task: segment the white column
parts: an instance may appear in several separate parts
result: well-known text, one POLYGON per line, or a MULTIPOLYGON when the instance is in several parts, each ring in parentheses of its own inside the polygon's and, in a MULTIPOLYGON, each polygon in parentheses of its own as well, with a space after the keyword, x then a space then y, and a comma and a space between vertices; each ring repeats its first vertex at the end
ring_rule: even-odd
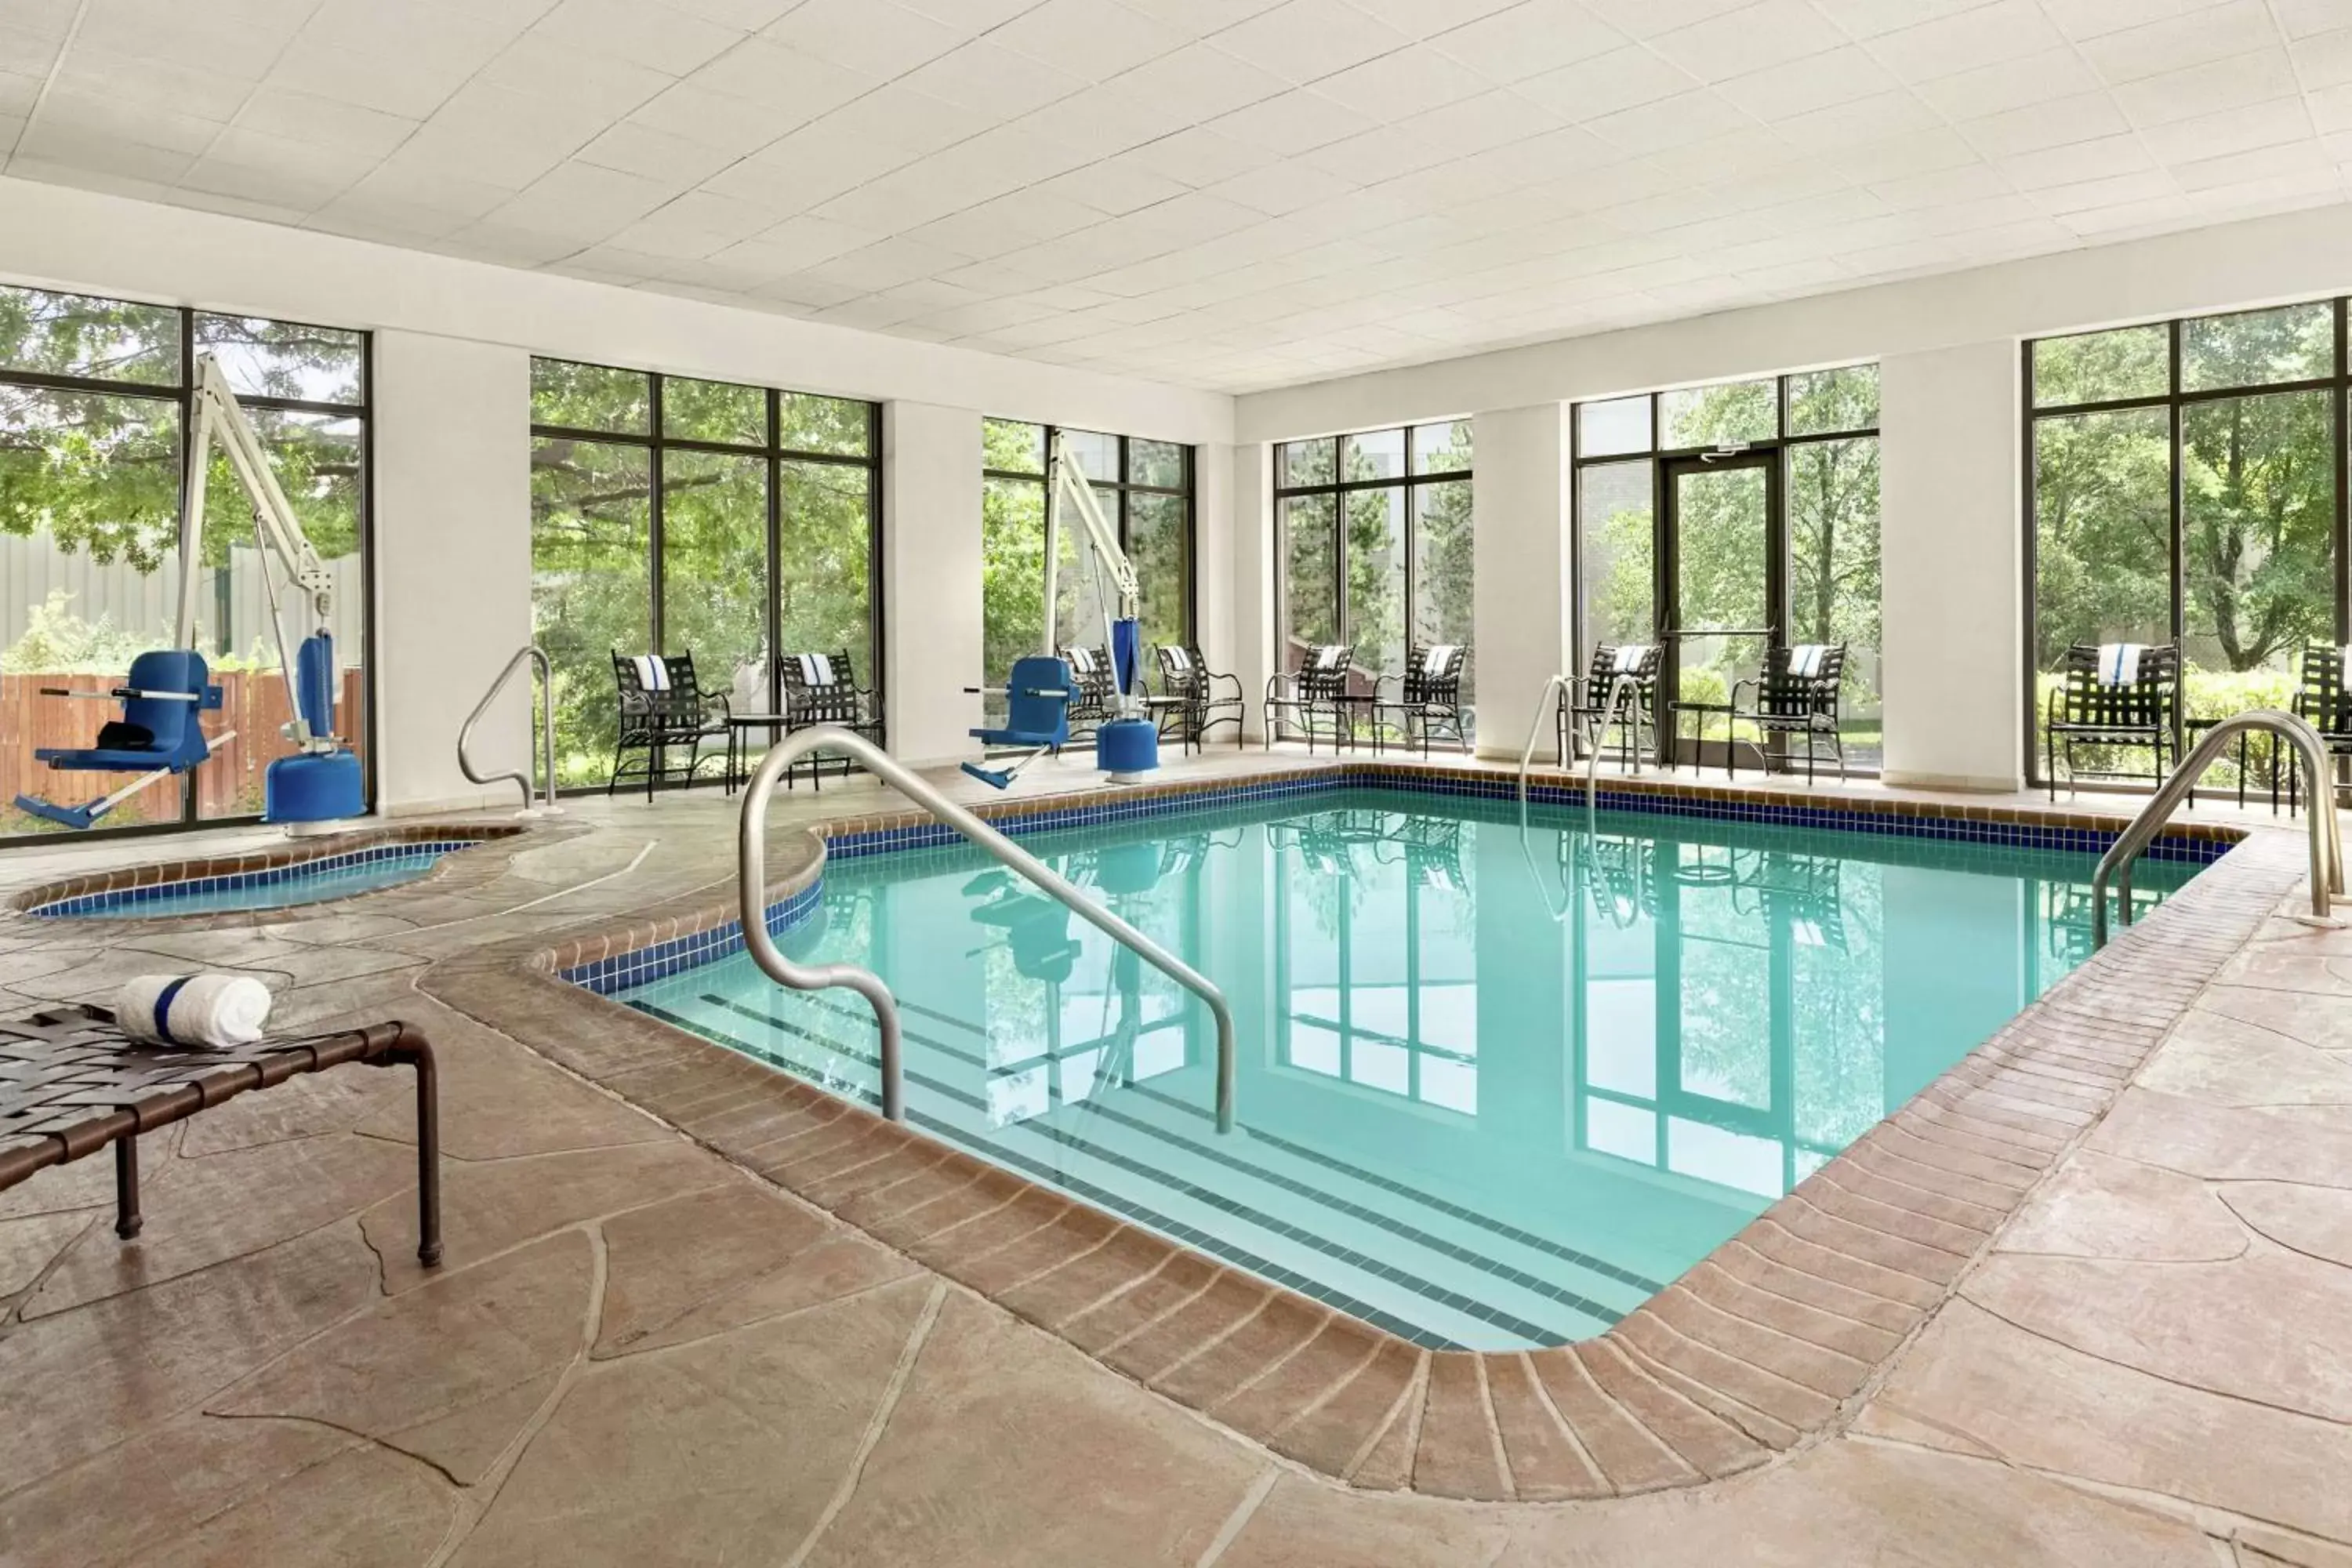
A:
POLYGON ((1261 702, 1269 679, 1277 667, 1276 622, 1276 521, 1272 494, 1272 447, 1257 442, 1230 448, 1230 499, 1227 521, 1232 611, 1231 663, 1218 668, 1230 668, 1242 681, 1246 705, 1245 739, 1254 742, 1264 739, 1265 724, 1261 702))
MULTIPOLYGON (((410 332, 383 331, 373 342, 374 701, 377 706, 376 790, 381 811, 398 813, 520 804, 510 783, 486 789, 466 782, 456 759, 457 729, 499 668, 531 637, 530 516, 530 361, 524 350, 410 332)), ((478 732, 478 762, 487 770, 525 767, 530 755, 530 682, 519 677, 478 732)))
MULTIPOLYGON (((1479 702, 1478 751, 1481 755, 1517 759, 1543 686, 1567 666, 1570 561, 1569 447, 1566 406, 1553 403, 1475 415, 1475 661, 1479 702)), ((1538 741, 1538 759, 1557 757, 1552 730, 1546 724, 1538 741)))
POLYGON ((1234 448, 1225 444, 1202 444, 1195 448, 1192 584, 1195 635, 1210 668, 1222 671, 1234 669, 1235 657, 1235 600, 1234 591, 1236 519, 1233 502, 1234 448))
POLYGON ((979 754, 966 732, 978 721, 981 702, 962 689, 1005 672, 982 672, 981 415, 968 410, 894 400, 883 411, 885 670, 888 750, 900 760, 921 766, 979 754))
POLYGON ((1882 363, 1882 593, 1885 781, 1894 784, 2004 792, 2022 787, 2024 626, 2019 354, 2015 342, 2001 341, 1888 358, 1882 363))

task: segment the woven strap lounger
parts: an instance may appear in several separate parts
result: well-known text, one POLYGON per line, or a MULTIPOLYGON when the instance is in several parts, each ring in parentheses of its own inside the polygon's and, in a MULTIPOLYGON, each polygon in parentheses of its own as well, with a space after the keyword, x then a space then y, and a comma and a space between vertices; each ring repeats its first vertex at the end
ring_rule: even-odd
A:
POLYGON ((117 1235, 128 1239, 140 1234, 137 1135, 180 1121, 247 1092, 349 1062, 414 1068, 416 1079, 420 1261, 429 1268, 440 1260, 437 1104, 434 1056, 421 1030, 399 1021, 219 1050, 191 1050, 139 1044, 126 1037, 107 1010, 67 1005, 0 1024, 0 1191, 47 1169, 114 1146, 117 1166, 117 1235))

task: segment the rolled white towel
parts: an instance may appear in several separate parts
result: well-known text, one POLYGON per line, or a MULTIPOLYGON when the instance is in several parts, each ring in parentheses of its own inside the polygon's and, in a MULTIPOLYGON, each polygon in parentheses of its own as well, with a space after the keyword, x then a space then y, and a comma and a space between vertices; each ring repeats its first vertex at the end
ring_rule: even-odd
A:
POLYGON ((119 1026, 131 1038, 144 1043, 197 1048, 226 1048, 260 1041, 273 998, 265 984, 247 974, 201 973, 192 975, 146 974, 128 980, 114 996, 113 1009, 119 1026))

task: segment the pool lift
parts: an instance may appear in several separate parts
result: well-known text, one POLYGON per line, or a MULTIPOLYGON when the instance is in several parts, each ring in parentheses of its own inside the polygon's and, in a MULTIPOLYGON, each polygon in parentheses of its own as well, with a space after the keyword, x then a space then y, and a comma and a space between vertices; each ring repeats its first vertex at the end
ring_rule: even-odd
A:
POLYGON ((1056 650, 1055 632, 1062 505, 1066 502, 1077 513, 1098 581, 1108 579, 1108 592, 1102 595, 1106 638, 1114 674, 1111 716, 1099 726, 1095 736, 1097 763, 1116 784, 1141 783, 1158 765, 1158 732, 1140 693, 1142 648, 1139 621, 1139 578, 1094 497, 1091 485, 1066 452, 1065 432, 1055 431, 1049 445, 1046 468, 1044 605, 1045 626, 1043 652, 1015 661, 1003 691, 1008 700, 1007 720, 1003 727, 972 729, 969 734, 992 747, 1024 748, 1026 753, 1006 769, 965 763, 961 771, 998 790, 1007 789, 1037 757, 1068 743, 1068 708, 1077 693, 1075 679, 1056 650))
POLYGON ((195 645, 203 521, 211 454, 215 439, 253 509, 256 538, 285 572, 288 590, 308 603, 312 630, 289 652, 279 608, 279 586, 265 557, 260 574, 294 717, 280 728, 294 752, 271 762, 265 773, 264 821, 285 824, 293 834, 326 832, 366 811, 359 757, 334 735, 336 669, 331 632, 333 576, 305 534, 216 359, 205 353, 196 356, 178 551, 182 570, 174 647, 137 655, 122 685, 101 692, 44 688, 42 695, 121 701, 121 716, 104 723, 91 747, 37 749, 35 759, 59 772, 135 773, 132 782, 98 799, 71 806, 20 794, 14 804, 30 815, 73 828, 90 828, 140 792, 202 764, 235 731, 206 736, 198 716, 222 707, 223 694, 195 645))

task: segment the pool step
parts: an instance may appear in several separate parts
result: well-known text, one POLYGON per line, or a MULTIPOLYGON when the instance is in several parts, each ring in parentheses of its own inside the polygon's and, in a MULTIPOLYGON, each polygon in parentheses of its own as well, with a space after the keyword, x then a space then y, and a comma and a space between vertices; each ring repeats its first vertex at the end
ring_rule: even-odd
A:
MULTIPOLYGON (((1209 1076, 1194 1068, 1154 1081, 1097 1090, 1091 1100, 1063 1103, 1031 1120, 1009 1120, 989 1102, 984 1037, 975 1026, 927 1009, 909 1009, 906 1036, 908 1101, 912 1119, 974 1152, 1428 1344, 1502 1345, 1593 1334, 1657 1289, 1635 1275, 1278 1139, 1218 1136, 1205 1110, 1167 1085, 1183 1077, 1205 1097, 1209 1076)), ((677 987, 646 1010, 871 1104, 877 1098, 871 1026, 856 1010, 830 999, 778 992, 754 1002, 677 987)))

